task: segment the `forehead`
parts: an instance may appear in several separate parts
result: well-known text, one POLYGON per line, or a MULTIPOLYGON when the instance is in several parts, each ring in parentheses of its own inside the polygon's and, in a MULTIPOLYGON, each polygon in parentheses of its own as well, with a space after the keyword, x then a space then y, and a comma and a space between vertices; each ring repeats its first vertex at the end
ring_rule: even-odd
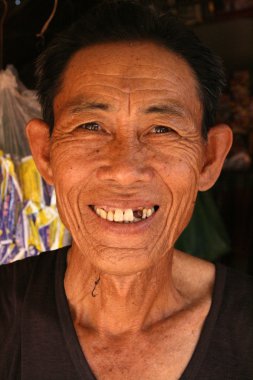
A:
POLYGON ((98 102, 106 101, 113 104, 116 109, 121 107, 121 103, 127 98, 136 109, 144 103, 164 101, 175 103, 190 113, 202 114, 197 80, 191 68, 185 60, 164 47, 152 42, 121 42, 102 44, 84 48, 76 53, 70 60, 63 74, 62 84, 54 102, 54 110, 56 114, 82 99, 98 102))

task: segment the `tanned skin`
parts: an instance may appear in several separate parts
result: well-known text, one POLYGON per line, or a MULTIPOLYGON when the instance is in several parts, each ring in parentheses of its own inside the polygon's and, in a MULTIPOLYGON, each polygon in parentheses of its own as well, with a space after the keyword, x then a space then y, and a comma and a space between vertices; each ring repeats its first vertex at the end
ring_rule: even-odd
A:
POLYGON ((49 127, 41 120, 32 120, 26 129, 35 161, 43 177, 56 188, 57 203, 61 218, 73 236, 73 243, 68 253, 64 285, 75 329, 84 354, 93 372, 98 379, 115 379, 176 380, 181 376, 192 356, 211 305, 215 268, 213 264, 190 256, 173 248, 175 242, 189 221, 193 210, 197 192, 209 189, 218 177, 232 141, 232 132, 225 124, 212 127, 206 141, 202 136, 201 129, 203 112, 197 81, 189 65, 180 57, 155 43, 147 41, 100 44, 82 49, 71 58, 64 73, 61 87, 54 101, 54 112, 55 122, 53 134, 49 137, 49 127), (158 210, 149 218, 137 223, 117 223, 101 219, 92 209, 91 205, 107 209, 114 208, 127 209, 131 208, 159 206, 158 210))

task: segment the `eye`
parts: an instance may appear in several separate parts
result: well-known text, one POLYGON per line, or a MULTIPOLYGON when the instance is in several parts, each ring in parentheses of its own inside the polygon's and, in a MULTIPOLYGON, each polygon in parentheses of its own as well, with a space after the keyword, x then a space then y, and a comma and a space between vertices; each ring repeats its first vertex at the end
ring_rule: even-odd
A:
POLYGON ((172 132, 174 132, 173 129, 171 129, 170 127, 162 126, 158 126, 160 125, 153 127, 151 131, 152 133, 159 134, 164 134, 172 132))
POLYGON ((94 122, 87 122, 89 123, 85 123, 79 126, 79 128, 90 131, 101 131, 102 129, 100 125, 98 123, 94 122))

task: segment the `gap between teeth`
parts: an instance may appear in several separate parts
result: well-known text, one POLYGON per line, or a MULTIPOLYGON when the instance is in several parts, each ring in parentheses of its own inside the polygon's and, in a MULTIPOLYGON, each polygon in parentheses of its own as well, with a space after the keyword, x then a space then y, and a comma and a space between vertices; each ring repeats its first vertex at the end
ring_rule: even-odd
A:
POLYGON ((151 216, 155 211, 154 207, 150 208, 144 208, 140 211, 142 211, 142 216, 138 218, 135 217, 132 209, 128 209, 124 210, 118 209, 106 211, 102 208, 97 208, 99 207, 94 206, 94 210, 98 216, 109 221, 129 223, 132 222, 137 222, 143 219, 145 219, 151 216))

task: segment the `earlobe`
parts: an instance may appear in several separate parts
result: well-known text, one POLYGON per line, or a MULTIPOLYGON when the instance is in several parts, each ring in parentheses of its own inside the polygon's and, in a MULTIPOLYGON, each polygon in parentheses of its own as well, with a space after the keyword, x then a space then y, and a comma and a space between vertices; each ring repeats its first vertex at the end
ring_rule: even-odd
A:
POLYGON ((218 125, 213 127, 209 130, 208 139, 205 150, 204 162, 200 176, 199 181, 199 190, 203 191, 207 190, 212 187, 218 178, 222 169, 225 159, 230 149, 232 144, 233 138, 232 130, 227 125, 223 124, 218 125))
POLYGON ((52 170, 50 164, 50 135, 49 126, 45 122, 40 119, 33 119, 26 125, 26 132, 32 154, 34 160, 38 170, 47 183, 53 185, 53 180, 52 170))

